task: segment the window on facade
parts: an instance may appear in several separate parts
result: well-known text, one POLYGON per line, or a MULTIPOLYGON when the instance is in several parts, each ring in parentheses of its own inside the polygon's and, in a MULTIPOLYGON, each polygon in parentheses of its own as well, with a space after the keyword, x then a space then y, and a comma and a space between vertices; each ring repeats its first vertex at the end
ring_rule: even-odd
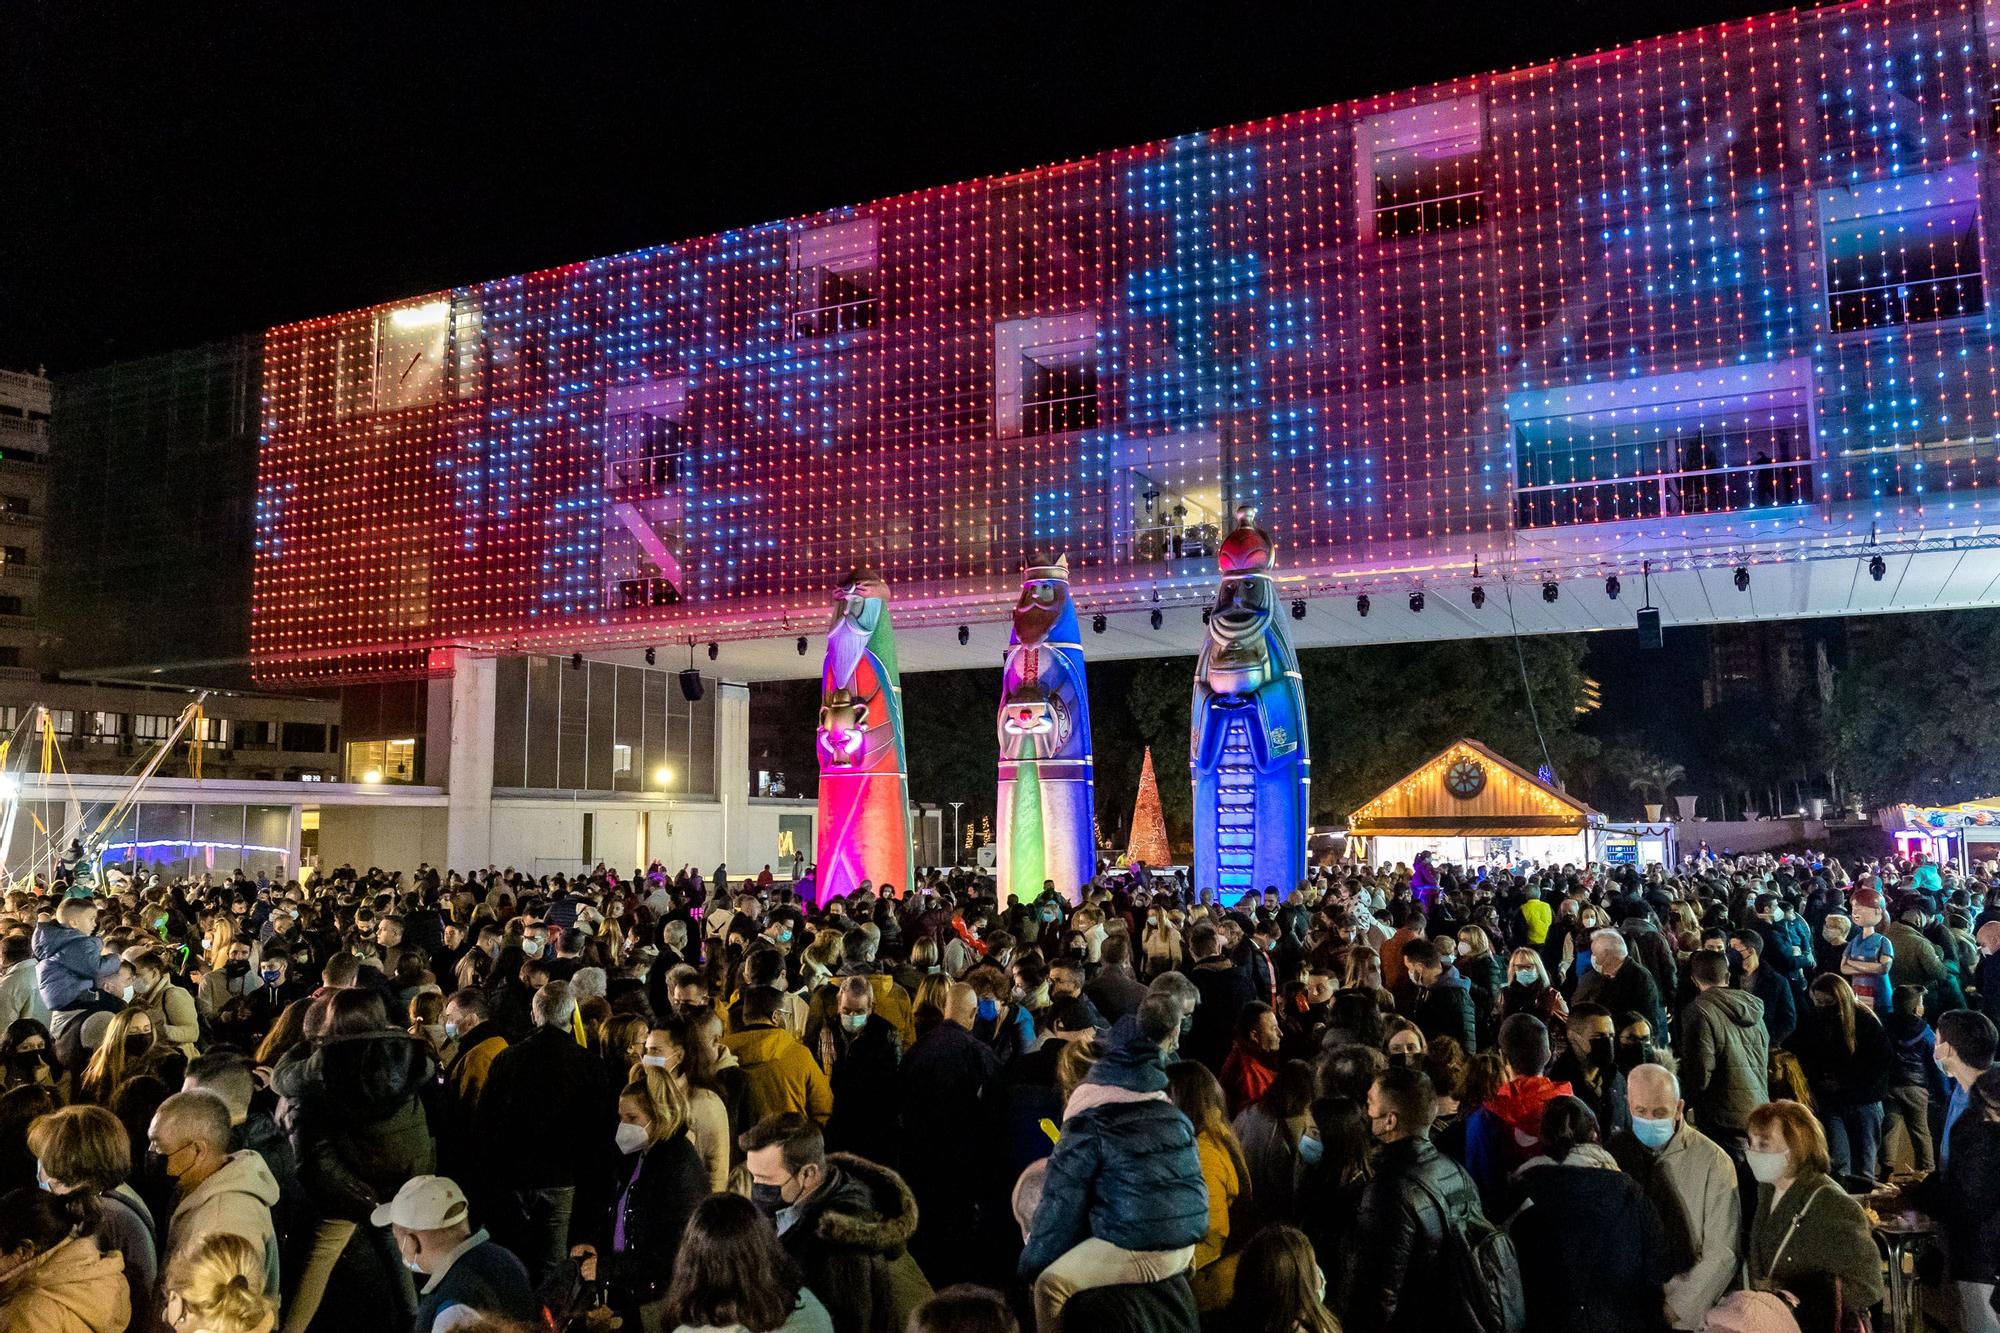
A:
POLYGON ((1517 519, 1526 528, 1751 511, 1812 502, 1814 497, 1810 419, 1810 363, 1795 360, 1727 372, 1696 372, 1522 394, 1509 400, 1517 464, 1517 519))
POLYGON ((23 614, 23 599, 18 596, 0 596, 0 615, 17 616, 23 614))
POLYGON ((123 731, 123 715, 111 712, 91 711, 83 714, 85 726, 81 739, 101 741, 116 741, 123 731))
MULTIPOLYGON (((49 710, 49 717, 51 725, 56 735, 60 737, 70 737, 76 735, 77 714, 72 710, 49 710)), ((0 663, 18 665, 18 660, 13 663, 0 663)), ((18 659, 18 648, 14 650, 18 659)))
POLYGON ((29 497, 14 495, 0 495, 0 511, 10 514, 19 515, 28 515, 33 511, 29 497))
POLYGON ((586 865, 594 864, 594 813, 585 812, 582 817, 581 862, 586 865))
POLYGON ((1978 177, 1971 168, 1953 167, 1944 170, 1821 192, 1820 201, 1830 328, 1836 333, 1974 316, 1984 311, 1983 270, 1978 229, 1978 177))
POLYGON ((9 646, 0 646, 0 667, 15 668, 21 666, 22 656, 21 647, 8 645, 9 646))
POLYGON ((281 748, 287 752, 308 753, 324 753, 327 748, 327 728, 322 724, 284 722, 281 729, 281 748))
POLYGON ((26 548, 18 546, 5 546, 0 548, 0 562, 9 565, 26 565, 28 561, 28 552, 26 548))
POLYGON ((1372 116, 1363 120, 1357 131, 1357 169, 1361 176, 1359 196, 1370 204, 1360 221, 1363 239, 1389 239, 1476 226, 1485 220, 1482 189, 1483 99, 1471 96, 1372 116))
POLYGON ((373 410, 380 412, 395 411, 439 401, 443 397, 450 330, 450 302, 440 300, 383 312, 375 317, 375 353, 373 365, 373 410))
POLYGON ((415 783, 416 779, 414 738, 350 742, 346 748, 345 780, 351 782, 415 783))
POLYGON ((1036 436, 1096 428, 1100 421, 1096 347, 1096 315, 1090 310, 999 323, 995 335, 995 434, 1001 438, 1036 436))
POLYGON ((232 722, 228 719, 203 716, 195 720, 191 738, 205 748, 218 749, 228 748, 232 732, 232 722))
POLYGON ((632 748, 629 744, 614 743, 612 747, 612 769, 615 774, 629 774, 632 770, 632 748))
POLYGON ((791 237, 787 260, 789 326, 793 339, 822 338, 873 327, 876 321, 877 219, 868 217, 812 228, 791 237))
POLYGON ((173 716, 161 715, 134 715, 132 719, 132 734, 135 740, 156 742, 164 740, 170 735, 177 719, 173 716))
POLYGON ((642 498, 667 490, 682 481, 693 434, 683 420, 687 382, 680 377, 611 386, 606 392, 607 462, 606 486, 615 499, 642 498))

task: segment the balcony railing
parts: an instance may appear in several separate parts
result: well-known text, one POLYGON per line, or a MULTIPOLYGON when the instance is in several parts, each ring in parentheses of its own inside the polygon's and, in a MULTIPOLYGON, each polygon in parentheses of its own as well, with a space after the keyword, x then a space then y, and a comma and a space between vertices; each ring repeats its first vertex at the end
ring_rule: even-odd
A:
POLYGON ((1517 505, 1521 527, 1534 528, 1715 513, 1745 512, 1814 502, 1811 462, 1788 460, 1630 477, 1519 487, 1517 505))

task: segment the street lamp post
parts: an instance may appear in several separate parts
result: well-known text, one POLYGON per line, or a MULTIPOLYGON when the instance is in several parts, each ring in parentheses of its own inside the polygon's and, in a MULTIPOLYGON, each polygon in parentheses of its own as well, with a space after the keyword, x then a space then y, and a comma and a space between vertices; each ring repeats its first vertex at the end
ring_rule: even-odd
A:
POLYGON ((953 866, 961 865, 962 851, 960 840, 960 820, 959 811, 964 802, 960 801, 949 802, 954 814, 953 837, 953 866))

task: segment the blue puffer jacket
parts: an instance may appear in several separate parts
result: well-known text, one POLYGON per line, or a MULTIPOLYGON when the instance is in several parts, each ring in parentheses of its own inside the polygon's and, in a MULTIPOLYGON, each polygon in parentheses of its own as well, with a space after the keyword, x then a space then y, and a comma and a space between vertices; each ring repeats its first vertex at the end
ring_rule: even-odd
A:
POLYGON ((43 1004, 51 1011, 66 1010, 76 1005, 95 988, 105 957, 101 939, 52 920, 38 925, 33 934, 33 955, 37 962, 37 984, 43 1004))
POLYGON ((1135 1252, 1172 1250, 1195 1245, 1208 1231, 1208 1200, 1193 1128, 1187 1117, 1164 1096, 1166 1080, 1160 1047, 1143 1036, 1133 1018, 1125 1017, 1113 1028, 1106 1051, 1071 1101, 1086 1104, 1064 1121, 1018 1270, 1029 1281, 1084 1238, 1095 1238, 1135 1252))

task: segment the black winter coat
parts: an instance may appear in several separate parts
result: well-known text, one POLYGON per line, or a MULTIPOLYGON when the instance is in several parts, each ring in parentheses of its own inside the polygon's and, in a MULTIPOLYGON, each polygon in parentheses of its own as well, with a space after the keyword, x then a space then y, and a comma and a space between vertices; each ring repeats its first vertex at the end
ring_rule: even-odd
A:
POLYGON ((572 1186, 611 1157, 617 1106, 602 1062, 580 1046, 566 1029, 541 1028, 495 1057, 476 1114, 479 1141, 487 1156, 486 1177, 516 1189, 572 1186))
POLYGON ((1233 1040, 1235 1025, 1242 1010, 1255 1001, 1255 992, 1246 973, 1219 955, 1185 970, 1186 974, 1194 983, 1200 996, 1190 1027, 1179 1045, 1182 1058, 1198 1061, 1219 1075, 1233 1040))
POLYGON ((1339 1312, 1343 1333, 1423 1333, 1450 1328, 1464 1298, 1449 1285, 1453 1280, 1440 1255, 1446 1220, 1431 1197, 1417 1182, 1424 1181, 1458 1216, 1481 1213, 1477 1188, 1461 1166, 1442 1155, 1428 1140, 1407 1139, 1383 1147, 1354 1221, 1339 1312))
POLYGON ((1608 1328, 1630 1333, 1663 1327, 1662 1286, 1672 1274, 1665 1263, 1665 1240, 1655 1209, 1638 1185, 1620 1170, 1598 1166, 1547 1164, 1527 1168, 1517 1180, 1525 1201, 1509 1225, 1520 1260, 1529 1326, 1539 1333, 1597 1333, 1608 1328))
POLYGON ((1910 1204, 1938 1221, 1943 1228, 1947 1250, 1948 1273, 1952 1280, 1992 1284, 2000 1272, 2000 1123, 1978 1119, 1976 1110, 1967 1112, 1952 1127, 1948 1159, 1943 1168, 1916 1184, 1905 1198, 1910 1204))
POLYGON ((885 1165, 893 1164, 897 1138, 897 1072, 901 1059, 900 1038, 892 1024, 873 1013, 860 1033, 849 1041, 843 1033, 833 1033, 837 1054, 828 1078, 833 1094, 833 1110, 825 1131, 829 1148, 854 1153, 885 1165))
POLYGON ((600 1279, 608 1281, 621 1309, 635 1313, 637 1305, 662 1296, 670 1280, 682 1237, 694 1208, 709 1194, 707 1170, 685 1129, 620 1162, 636 1169, 636 1175, 628 1175, 629 1189, 621 1187, 598 1240, 600 1279), (612 1250, 620 1212, 623 1216, 625 1249, 612 1250))
POLYGON ((1803 1007, 1799 1026, 1792 1039, 1791 1049, 1798 1056, 1818 1107, 1827 1110, 1847 1110, 1883 1100, 1891 1089, 1896 1068, 1895 1052, 1883 1024, 1867 1008, 1855 1005, 1855 1049, 1848 1051, 1836 1009, 1811 1003, 1803 1007))
POLYGON ((780 1238, 781 1245, 802 1271, 807 1286, 827 1308, 835 1333, 904 1333, 912 1313, 932 1294, 930 1284, 906 1248, 918 1225, 917 1201, 895 1172, 845 1154, 831 1154, 825 1179, 801 1207, 801 1212, 780 1238))
POLYGON ((286 1115, 298 1161, 299 1178, 314 1205, 330 1216, 361 1221, 376 1204, 388 1201, 408 1178, 434 1171, 435 1148, 424 1100, 436 1077, 435 1061, 424 1044, 404 1034, 387 1031, 324 1040, 305 1055, 283 1061, 273 1073, 272 1087, 288 1104, 286 1115))

